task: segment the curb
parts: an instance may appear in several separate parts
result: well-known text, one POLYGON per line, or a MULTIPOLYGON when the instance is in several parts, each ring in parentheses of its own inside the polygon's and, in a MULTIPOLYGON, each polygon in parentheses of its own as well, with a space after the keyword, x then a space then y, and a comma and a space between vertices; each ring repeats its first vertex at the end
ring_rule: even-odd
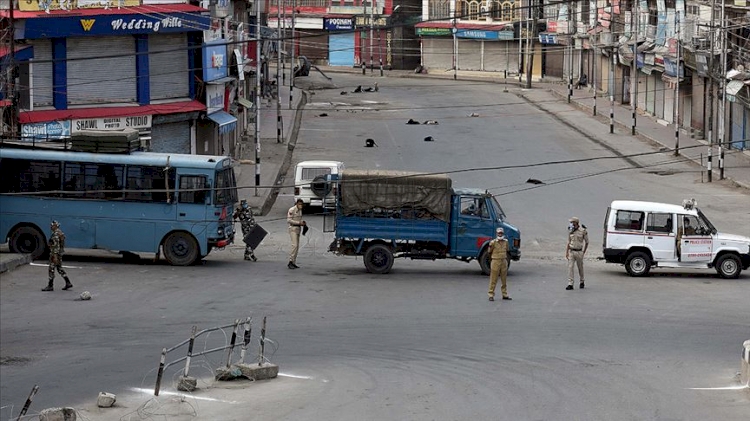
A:
POLYGON ((29 264, 32 260, 31 255, 27 254, 4 253, 3 256, 12 256, 6 259, 2 259, 0 262, 0 273, 5 273, 11 271, 16 268, 23 265, 29 264))
POLYGON ((260 210, 260 215, 264 216, 268 214, 275 203, 281 187, 276 187, 283 185, 284 178, 291 165, 293 153, 298 138, 302 117, 302 112, 308 100, 308 91, 301 90, 302 95, 296 107, 294 120, 287 144, 287 149, 275 179, 274 186, 269 194, 266 198, 260 210))
POLYGON ((750 340, 748 340, 743 343, 743 351, 741 363, 740 381, 742 385, 744 385, 750 394, 750 340))

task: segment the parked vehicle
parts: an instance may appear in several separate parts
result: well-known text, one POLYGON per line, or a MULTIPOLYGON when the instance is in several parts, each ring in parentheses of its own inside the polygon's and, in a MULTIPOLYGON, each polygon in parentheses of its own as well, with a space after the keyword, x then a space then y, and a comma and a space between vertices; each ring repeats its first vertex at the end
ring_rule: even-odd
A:
POLYGON ((725 278, 737 278, 743 269, 750 267, 750 238, 737 235, 719 233, 696 205, 695 200, 685 200, 683 206, 651 202, 629 201, 613 201, 607 211, 604 222, 604 234, 603 251, 606 262, 624 264, 627 272, 632 276, 646 276, 652 267, 683 268, 715 268, 719 275, 725 278))
POLYGON ((331 174, 336 175, 340 174, 344 167, 344 163, 337 161, 304 161, 299 163, 295 166, 294 197, 295 203, 298 198, 302 200, 306 208, 313 206, 329 209, 333 207, 335 202, 335 190, 336 186, 328 183, 326 177, 331 174))
POLYGON ((158 253, 162 251, 171 265, 190 265, 205 256, 214 248, 224 248, 234 240, 232 209, 237 200, 237 188, 231 161, 228 157, 135 152, 127 154, 78 152, 11 148, 0 148, 0 237, 4 243, 7 238, 11 250, 17 253, 27 253, 37 258, 46 253, 48 228, 51 220, 60 221, 66 234, 66 247, 73 248, 158 253))
POLYGON ((339 186, 335 198, 335 211, 325 218, 324 231, 335 232, 335 238, 328 250, 340 255, 363 256, 366 269, 373 273, 383 274, 390 272, 395 258, 432 260, 452 258, 466 262, 478 260, 483 274, 489 274, 490 268, 488 245, 498 227, 503 227, 510 244, 509 260, 520 260, 521 232, 506 221, 506 216, 496 199, 488 191, 477 189, 454 189, 449 176, 393 171, 372 171, 344 170, 338 177, 330 176, 331 184, 339 186))

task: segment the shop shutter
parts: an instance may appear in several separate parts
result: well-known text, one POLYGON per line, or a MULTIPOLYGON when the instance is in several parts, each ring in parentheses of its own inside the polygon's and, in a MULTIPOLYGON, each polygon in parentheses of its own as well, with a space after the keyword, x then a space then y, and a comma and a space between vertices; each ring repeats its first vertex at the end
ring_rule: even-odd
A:
POLYGON ((68 105, 91 104, 122 103, 136 102, 136 92, 135 39, 131 36, 122 36, 118 37, 76 37, 67 39, 67 52, 68 101, 68 105), (104 55, 108 56, 115 55, 117 57, 95 58, 104 55))
POLYGON ((447 70, 452 69, 453 49, 453 45, 452 38, 440 38, 422 37, 423 63, 428 70, 439 70, 443 69, 447 70))
POLYGON ((304 32, 297 33, 299 45, 299 56, 304 56, 313 63, 320 64, 327 64, 328 56, 328 45, 329 41, 327 32, 311 30, 303 30, 304 32))
MULTIPOLYGON (((545 76, 550 77, 557 77, 561 79, 565 78, 564 71, 564 52, 565 46, 559 45, 544 45, 543 47, 545 54, 545 76)), ((597 74, 601 74, 599 70, 597 74)))
POLYGON ((34 106, 48 106, 53 104, 53 92, 52 85, 53 81, 52 62, 48 61, 52 59, 52 49, 50 40, 39 39, 33 41, 34 58, 32 61, 32 71, 33 89, 31 94, 33 98, 32 102, 34 106), (48 62, 37 63, 34 61, 46 61, 48 62))
POLYGON ((354 33, 346 33, 342 34, 330 34, 328 38, 329 40, 329 66, 354 66, 354 54, 355 44, 354 33))
POLYGON ((510 41, 498 41, 496 42, 486 41, 484 47, 484 71, 505 72, 507 67, 508 73, 516 73, 518 66, 518 44, 510 41))
POLYGON ((151 143, 149 151, 163 153, 173 153, 190 154, 190 125, 186 120, 181 122, 162 124, 152 126, 151 135, 151 143))
POLYGON ((157 35, 149 35, 148 40, 149 62, 150 79, 149 80, 151 101, 171 98, 189 98, 189 83, 190 73, 188 67, 188 46, 186 33, 179 34, 157 35), (153 54, 160 51, 165 51, 161 53, 153 54))
POLYGON ((655 73, 655 85, 654 89, 655 99, 655 108, 654 113, 657 118, 664 119, 665 89, 665 85, 661 78, 661 73, 655 73))
POLYGON ((458 70, 468 70, 477 71, 482 69, 480 67, 481 63, 481 41, 475 40, 466 40, 458 39, 458 70))

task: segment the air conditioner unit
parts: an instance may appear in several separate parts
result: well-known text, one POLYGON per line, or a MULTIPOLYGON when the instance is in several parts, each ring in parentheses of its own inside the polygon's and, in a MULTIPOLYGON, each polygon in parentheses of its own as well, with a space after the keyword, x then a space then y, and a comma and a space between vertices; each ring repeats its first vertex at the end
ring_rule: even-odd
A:
POLYGON ((692 39, 692 43, 696 50, 708 50, 710 47, 710 42, 708 39, 701 37, 693 37, 692 39))

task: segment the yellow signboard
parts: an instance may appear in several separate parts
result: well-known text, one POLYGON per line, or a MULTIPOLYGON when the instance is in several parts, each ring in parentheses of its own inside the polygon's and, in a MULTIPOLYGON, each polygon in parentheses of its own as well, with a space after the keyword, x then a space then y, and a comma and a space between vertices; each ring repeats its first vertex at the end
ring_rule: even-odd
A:
POLYGON ((19 10, 24 11, 43 11, 66 10, 102 8, 135 7, 140 5, 140 0, 18 0, 19 4, 19 10))

